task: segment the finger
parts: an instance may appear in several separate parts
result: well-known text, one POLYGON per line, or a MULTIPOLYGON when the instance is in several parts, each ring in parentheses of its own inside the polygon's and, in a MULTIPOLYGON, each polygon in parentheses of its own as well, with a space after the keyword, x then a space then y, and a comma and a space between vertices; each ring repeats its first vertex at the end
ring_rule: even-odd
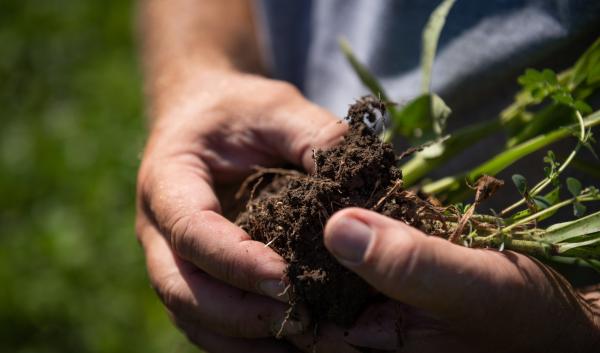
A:
POLYGON ((237 353, 241 352, 256 353, 293 353, 300 352, 287 342, 281 340, 277 340, 273 338, 261 339, 249 339, 228 337, 216 334, 200 327, 196 324, 192 322, 186 322, 177 324, 185 334, 189 340, 208 353, 237 353))
POLYGON ((363 347, 380 352, 417 352, 421 353, 432 352, 480 352, 477 346, 468 348, 465 342, 474 342, 470 339, 465 340, 455 334, 445 325, 437 319, 422 311, 397 302, 389 301, 372 305, 365 310, 351 329, 346 334, 344 340, 357 347, 363 347))
POLYGON ((441 352, 454 353, 470 353, 499 352, 494 346, 494 342, 488 348, 484 349, 479 345, 459 337, 451 333, 434 330, 411 330, 404 336, 402 345, 398 352, 407 353, 437 353, 441 352))
POLYGON ((284 260, 271 249, 256 241, 251 240, 248 234, 219 214, 219 204, 201 168, 192 168, 175 160, 164 163, 161 167, 146 172, 147 177, 142 180, 141 194, 145 212, 170 243, 173 250, 182 258, 191 262, 211 276, 243 290, 266 295, 287 303, 287 298, 283 294, 286 286, 282 281, 285 265, 284 260))
POLYGON ((149 224, 144 230, 145 234, 142 238, 147 260, 147 266, 151 282, 165 305, 178 320, 195 321, 199 326, 224 335, 230 336, 251 338, 272 336, 280 331, 284 335, 301 333, 308 323, 286 318, 288 306, 266 297, 246 292, 217 281, 191 264, 176 257, 171 250, 166 240, 149 224))
POLYGON ((354 347, 349 343, 344 341, 345 335, 345 331, 329 323, 328 323, 318 325, 316 332, 309 332, 299 335, 288 336, 286 339, 303 352, 312 353, 327 353, 331 352, 342 353, 360 353, 359 349, 354 347))
POLYGON ((397 327, 401 319, 401 312, 398 303, 388 300, 384 302, 372 304, 367 307, 350 329, 344 332, 344 340, 356 347, 363 347, 385 351, 395 351, 399 347, 397 327))
MULTIPOLYGON (((559 288, 556 279, 549 278, 549 272, 529 258, 510 252, 501 252, 464 248, 437 237, 429 237, 414 228, 376 213, 360 209, 346 209, 334 215, 325 227, 325 245, 339 261, 388 296, 445 318, 463 319, 462 324, 478 326, 486 318, 494 317, 497 323, 516 324, 514 315, 506 315, 506 305, 525 311, 532 317, 546 312, 552 304, 577 310, 574 297, 568 294, 568 288, 559 288)), ((581 313, 573 313, 573 319, 582 318, 581 313)))
POLYGON ((298 95, 299 98, 273 111, 272 115, 277 123, 277 130, 270 129, 271 137, 268 141, 271 148, 293 163, 304 167, 307 171, 312 172, 314 168, 313 149, 329 147, 339 143, 348 128, 340 119, 329 112, 298 95))

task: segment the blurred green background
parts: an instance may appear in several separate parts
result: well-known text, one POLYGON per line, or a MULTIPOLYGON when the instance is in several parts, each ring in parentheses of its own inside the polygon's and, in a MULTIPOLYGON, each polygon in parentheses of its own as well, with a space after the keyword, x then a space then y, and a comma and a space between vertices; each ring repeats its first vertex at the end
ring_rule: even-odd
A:
POLYGON ((0 212, 0 352, 189 352, 196 351, 170 323, 146 278, 142 253, 134 235, 134 206, 135 176, 144 140, 144 124, 140 78, 135 49, 134 23, 135 2, 120 0, 4 0, 0 12, 0 212))

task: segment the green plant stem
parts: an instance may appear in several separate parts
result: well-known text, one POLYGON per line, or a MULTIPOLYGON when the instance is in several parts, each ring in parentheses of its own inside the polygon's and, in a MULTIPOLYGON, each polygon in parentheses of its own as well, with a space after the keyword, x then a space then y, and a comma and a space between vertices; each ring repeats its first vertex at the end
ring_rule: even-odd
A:
POLYGON ((556 256, 551 256, 548 260, 556 263, 563 264, 572 265, 597 270, 595 271, 600 272, 600 261, 595 259, 584 259, 576 257, 556 256))
MULTIPOLYGON (((555 175, 547 177, 540 182, 531 189, 529 193, 530 197, 536 196, 567 168, 574 158, 578 152, 582 144, 578 144, 573 150, 562 164, 555 175)), ((580 128, 580 137, 579 135, 580 142, 584 142, 586 136, 584 120, 579 111, 576 111, 576 115, 580 128)), ((526 200, 523 198, 517 202, 510 206, 506 208, 501 212, 501 216, 505 215, 516 208, 526 203, 526 200)))
POLYGON ((523 240, 507 238, 493 237, 495 238, 483 237, 474 237, 472 243, 472 247, 491 248, 499 248, 504 244, 504 249, 512 250, 529 255, 541 258, 548 258, 553 255, 558 255, 553 245, 539 241, 531 240, 523 240))
POLYGON ((446 162, 473 144, 473 141, 478 141, 488 136, 497 130, 501 126, 499 120, 490 120, 460 129, 452 134, 447 140, 443 142, 444 146, 444 150, 442 154, 436 157, 428 158, 424 153, 418 153, 409 161, 400 167, 403 172, 405 186, 410 186, 414 184, 428 173, 446 162))
POLYGON ((537 212, 515 222, 499 230, 496 234, 492 234, 490 237, 496 236, 500 234, 507 234, 511 230, 518 226, 523 225, 537 219, 546 214, 557 210, 565 206, 571 205, 576 202, 582 202, 597 201, 599 197, 591 195, 589 189, 584 191, 581 195, 563 201, 544 209, 537 212))
MULTIPOLYGON (((564 127, 546 134, 541 135, 500 153, 488 161, 476 167, 469 172, 455 176, 443 178, 423 186, 422 190, 426 193, 431 194, 439 194, 443 192, 455 191, 460 189, 463 179, 471 183, 484 174, 489 175, 495 175, 518 160, 536 151, 570 135, 574 128, 579 128, 580 124, 564 127)), ((597 111, 582 120, 584 128, 588 128, 600 124, 600 111, 597 111)))
POLYGON ((480 248, 499 248, 503 245, 505 250, 510 250, 542 259, 553 261, 560 263, 573 264, 579 263, 580 265, 584 264, 589 267, 600 270, 600 254, 579 252, 571 251, 570 254, 559 253, 559 247, 542 241, 532 240, 525 240, 497 237, 493 238, 476 236, 472 238, 471 247, 480 248))
POLYGON ((506 233, 516 227, 525 224, 534 220, 546 214, 554 211, 559 209, 563 207, 574 203, 578 198, 571 198, 558 203, 540 211, 533 214, 507 226, 500 230, 501 233, 506 233))
MULTIPOLYGON (((420 154, 416 154, 410 161, 404 164, 401 168, 405 173, 406 183, 407 186, 413 185, 430 172, 446 162, 469 147, 498 130, 507 129, 512 124, 516 124, 516 120, 523 117, 526 107, 536 103, 529 91, 523 90, 516 95, 515 101, 501 112, 498 117, 492 120, 466 127, 454 132, 444 145, 445 150, 440 156, 433 158, 427 158, 420 154)), ((578 87, 569 83, 574 69, 570 68, 558 74, 558 79, 561 84, 567 85, 572 92, 578 87)), ((519 138, 512 138, 509 147, 519 142, 519 138)), ((518 122, 519 126, 528 124, 530 120, 525 120, 518 122)), ((539 119, 541 112, 536 114, 531 119, 539 119)), ((547 109, 553 109, 557 106, 551 106, 547 109)))

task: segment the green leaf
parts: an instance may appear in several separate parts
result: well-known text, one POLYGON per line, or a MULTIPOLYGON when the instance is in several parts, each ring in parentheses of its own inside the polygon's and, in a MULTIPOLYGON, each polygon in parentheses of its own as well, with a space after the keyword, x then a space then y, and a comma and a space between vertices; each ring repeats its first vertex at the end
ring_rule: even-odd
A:
POLYGON ((547 242, 555 244, 566 241, 573 238, 593 233, 600 232, 600 212, 597 212, 573 221, 553 225, 546 229, 546 233, 541 239, 547 242))
POLYGON ((512 180, 520 194, 523 195, 527 192, 527 181, 525 177, 519 174, 515 174, 512 176, 512 180))
POLYGON ((586 212, 587 208, 585 205, 579 202, 575 202, 573 205, 574 212, 574 216, 578 218, 580 218, 584 216, 586 212))
POLYGON ((570 250, 597 244, 600 243, 600 233, 595 233, 585 237, 584 240, 578 241, 577 242, 561 243, 558 247, 558 253, 564 253, 570 250))
POLYGON ((576 100, 573 104, 573 108, 576 110, 578 110, 581 114, 585 115, 591 113, 593 110, 591 106, 589 105, 584 101, 580 100, 576 100))
POLYGON ((423 149, 422 151, 418 152, 423 158, 431 159, 436 158, 440 156, 444 153, 446 147, 444 143, 445 141, 444 139, 440 139, 440 140, 435 142, 428 146, 423 149))
POLYGON ((433 128, 434 132, 438 135, 438 137, 442 135, 445 129, 447 120, 451 113, 451 110, 448 106, 439 96, 435 94, 431 94, 431 118, 433 122, 433 128))
MULTIPOLYGON (((540 196, 533 197, 539 210, 552 206, 556 204, 560 201, 560 187, 555 187, 555 188, 542 197, 540 196), (543 198, 544 202, 543 203, 548 206, 542 207, 542 203, 538 203, 537 197, 539 197, 543 198)), ((553 216, 559 210, 557 209, 545 214, 538 219, 540 221, 547 219, 553 216)))
POLYGON ((464 150, 468 148, 478 141, 498 131, 500 124, 499 120, 486 120, 457 130, 452 132, 449 138, 443 142, 443 153, 434 157, 426 150, 416 153, 409 161, 401 166, 403 173, 404 186, 411 186, 431 171, 436 169, 464 150))
POLYGON ((600 81, 600 38, 598 38, 586 51, 575 64, 571 78, 571 85, 577 86, 585 82, 587 85, 592 85, 600 81))
POLYGON ((567 92, 562 91, 556 93, 552 95, 552 99, 557 103, 559 103, 564 104, 569 106, 574 105, 574 100, 572 96, 567 92))
POLYGON ((544 69, 542 72, 542 75, 543 79, 547 84, 552 85, 556 85, 558 84, 558 80, 556 74, 553 70, 548 69, 544 69))
POLYGON ((552 202, 546 198, 547 197, 536 195, 538 196, 533 196, 533 200, 535 203, 538 210, 542 210, 552 206, 552 202))
MULTIPOLYGON (((504 151, 494 157, 474 168, 466 173, 445 177, 438 180, 427 183, 422 186, 422 191, 429 194, 438 194, 445 193, 448 198, 449 202, 456 202, 469 195, 467 189, 463 185, 465 179, 472 183, 479 177, 484 174, 493 176, 524 157, 559 140, 572 135, 572 131, 580 125, 574 124, 536 137, 504 151)), ((592 127, 600 124, 600 109, 584 118, 584 128, 592 127)))
POLYGON ((526 69, 523 75, 519 76, 517 80, 519 84, 520 84, 524 87, 532 86, 536 85, 543 80, 542 75, 540 72, 534 69, 530 68, 526 69))
POLYGON ((568 177, 566 180, 567 187, 572 196, 575 197, 579 196, 581 194, 582 186, 581 182, 578 180, 572 177, 568 177))
MULTIPOLYGON (((561 188, 557 187, 552 190, 543 196, 537 195, 532 198, 536 205, 539 211, 547 208, 554 205, 560 201, 560 189, 561 188)), ((531 215, 531 210, 526 209, 517 213, 510 218, 511 222, 517 221, 531 215)), ((543 215, 537 221, 541 221, 550 217, 554 215, 558 210, 554 210, 543 215)))
POLYGON ((409 139, 413 145, 434 139, 440 136, 444 128, 447 119, 451 112, 449 108, 440 97, 434 94, 425 94, 416 98, 401 109, 391 114, 394 131, 399 134, 409 139))
POLYGON ((388 96, 381 85, 372 73, 357 59, 352 50, 347 40, 343 38, 339 38, 339 46, 346 58, 361 81, 370 91, 373 95, 385 101, 389 101, 388 96))
POLYGON ((456 0, 444 0, 431 14, 422 34, 421 68, 423 76, 422 87, 422 91, 424 94, 430 92, 432 68, 437 48, 439 38, 447 16, 455 1, 456 0))

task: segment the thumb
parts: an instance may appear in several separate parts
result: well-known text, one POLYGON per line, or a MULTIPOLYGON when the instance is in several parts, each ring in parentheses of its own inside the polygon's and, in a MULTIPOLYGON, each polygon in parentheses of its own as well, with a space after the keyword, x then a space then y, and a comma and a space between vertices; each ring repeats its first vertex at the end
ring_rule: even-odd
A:
POLYGON ((511 253, 516 259, 510 259, 508 255, 493 251, 471 249, 458 246, 440 238, 427 236, 418 230, 403 223, 364 209, 350 208, 341 211, 332 216, 326 226, 324 233, 325 246, 337 258, 340 263, 356 273, 377 289, 387 296, 413 306, 427 310, 433 314, 449 318, 457 318, 467 313, 471 316, 489 314, 489 303, 502 303, 506 300, 521 300, 524 279, 530 280, 537 276, 537 272, 528 268, 533 262, 526 257, 511 253), (513 261, 523 265, 525 269, 517 267, 513 261))

